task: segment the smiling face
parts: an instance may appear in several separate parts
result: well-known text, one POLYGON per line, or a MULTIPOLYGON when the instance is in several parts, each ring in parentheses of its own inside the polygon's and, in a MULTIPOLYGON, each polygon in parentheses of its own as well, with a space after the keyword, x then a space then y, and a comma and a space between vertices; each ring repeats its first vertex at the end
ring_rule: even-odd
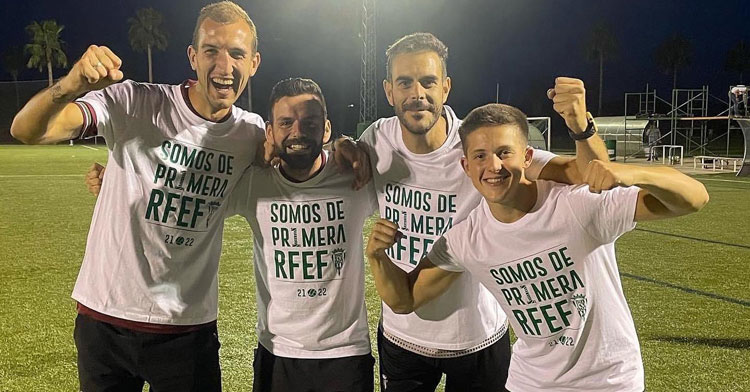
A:
POLYGON ((293 169, 298 170, 310 169, 322 151, 323 142, 330 137, 331 128, 330 123, 327 119, 321 102, 315 95, 306 93, 300 95, 283 97, 274 103, 272 110, 273 120, 267 124, 267 136, 274 146, 276 153, 286 165, 293 169))
POLYGON ((419 52, 398 54, 392 59, 390 80, 384 80, 384 89, 389 102, 392 106, 403 127, 411 133, 419 135, 425 134, 433 128, 442 114, 443 106, 447 99, 450 90, 451 80, 444 75, 442 61, 435 51, 421 51, 419 52))
POLYGON ((229 23, 219 23, 207 17, 200 25, 196 45, 188 46, 188 55, 192 68, 196 71, 198 83, 196 90, 197 94, 191 94, 191 102, 197 111, 203 116, 210 119, 221 118, 226 115, 231 107, 243 91, 250 77, 254 75, 260 63, 260 56, 253 48, 255 37, 250 27, 245 21, 239 20, 229 23))
POLYGON ((524 178, 524 171, 531 162, 532 152, 517 125, 511 124, 481 126, 467 135, 464 144, 466 155, 461 162, 465 172, 470 178, 474 186, 488 202, 506 204, 508 200, 512 198, 519 184, 524 178))

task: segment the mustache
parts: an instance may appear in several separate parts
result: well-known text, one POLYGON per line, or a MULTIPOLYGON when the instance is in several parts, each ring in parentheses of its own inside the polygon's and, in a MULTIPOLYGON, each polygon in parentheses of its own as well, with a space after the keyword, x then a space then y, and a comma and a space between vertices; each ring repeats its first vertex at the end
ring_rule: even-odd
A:
POLYGON ((402 109, 405 111, 409 111, 426 110, 432 112, 436 111, 435 105, 430 102, 420 101, 410 101, 402 105, 402 109))

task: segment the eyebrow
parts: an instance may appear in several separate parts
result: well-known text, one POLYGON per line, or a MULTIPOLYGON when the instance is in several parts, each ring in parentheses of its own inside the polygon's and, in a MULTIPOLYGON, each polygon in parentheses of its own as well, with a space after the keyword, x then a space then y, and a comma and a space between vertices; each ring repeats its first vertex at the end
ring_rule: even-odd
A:
POLYGON ((427 75, 429 76, 425 76, 419 79, 421 83, 426 81, 429 82, 436 82, 438 81, 438 77, 434 75, 427 75))
MULTIPOLYGON (((201 49, 218 49, 221 47, 220 46, 212 44, 206 43, 202 43, 201 45, 201 49)), ((241 47, 231 47, 227 50, 230 51, 239 51, 243 53, 247 53, 247 50, 241 47)))

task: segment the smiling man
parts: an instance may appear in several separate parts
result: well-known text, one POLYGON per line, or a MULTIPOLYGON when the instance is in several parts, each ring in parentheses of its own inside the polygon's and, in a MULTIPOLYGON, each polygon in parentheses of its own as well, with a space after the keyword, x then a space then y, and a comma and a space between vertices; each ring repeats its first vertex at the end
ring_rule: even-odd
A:
POLYGON ((353 174, 339 172, 322 145, 330 136, 331 128, 322 91, 313 80, 292 77, 276 83, 271 94, 267 136, 281 161, 277 168, 249 168, 231 196, 227 214, 240 214, 246 218, 253 233, 253 254, 256 284, 258 346, 254 358, 254 392, 325 391, 367 392, 373 389, 373 367, 364 295, 363 225, 377 207, 372 183, 360 190, 352 189, 353 174))
POLYGON ((109 152, 107 186, 103 186, 95 208, 83 262, 73 294, 79 308, 74 331, 81 391, 141 391, 146 380, 155 391, 221 391, 216 323, 218 303, 217 274, 226 199, 264 141, 262 117, 233 106, 260 64, 255 25, 243 9, 228 1, 208 5, 201 10, 187 55, 198 80, 176 85, 146 84, 122 80, 121 61, 108 47, 92 45, 61 81, 33 97, 15 117, 11 130, 14 137, 26 143, 44 144, 97 134, 105 138, 109 152))
MULTIPOLYGON (((403 234, 387 252, 397 266, 407 272, 413 270, 440 236, 467 216, 481 202, 481 196, 472 186, 459 163, 463 150, 458 131, 461 121, 446 103, 452 86, 447 70, 448 48, 431 33, 414 33, 398 39, 386 51, 387 74, 383 84, 386 96, 396 115, 378 120, 364 132, 359 141, 370 148, 374 182, 378 198, 380 216, 397 224, 403 234)), ((499 391, 505 383, 510 356, 510 344, 506 316, 488 291, 471 275, 463 274, 448 292, 413 313, 399 314, 384 301, 378 335, 381 387, 383 392, 423 392, 435 390, 442 376, 446 374, 446 391, 499 391)), ((569 183, 581 180, 579 169, 595 157, 606 158, 606 150, 599 136, 591 132, 576 142, 577 159, 564 158, 545 151, 536 151, 526 173, 531 178, 540 178, 569 183)), ((550 96, 572 132, 583 134, 588 125, 585 114, 585 92, 583 82, 572 78, 557 78, 550 96)))
POLYGON ((635 222, 678 216, 697 211, 707 203, 708 195, 702 184, 671 168, 640 167, 595 160, 588 164, 584 177, 585 186, 572 186, 541 180, 528 180, 525 172, 531 165, 534 151, 528 147, 528 127, 525 115, 518 109, 502 104, 490 104, 475 109, 467 115, 459 131, 464 147, 463 170, 484 200, 467 217, 437 240, 429 253, 413 271, 407 273, 393 263, 387 253, 398 237, 399 226, 383 218, 373 228, 366 251, 379 293, 395 312, 407 314, 430 304, 463 276, 472 275, 489 291, 507 316, 518 339, 514 345, 506 387, 510 391, 607 391, 639 392, 644 390, 643 369, 636 330, 622 290, 615 256, 614 241, 635 227, 635 222))

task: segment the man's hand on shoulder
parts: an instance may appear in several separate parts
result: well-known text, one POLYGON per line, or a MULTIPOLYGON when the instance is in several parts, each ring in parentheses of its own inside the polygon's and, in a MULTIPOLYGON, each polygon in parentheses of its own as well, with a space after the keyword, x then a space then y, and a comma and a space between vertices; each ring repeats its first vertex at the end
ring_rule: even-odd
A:
POLYGON ((372 176, 369 156, 366 150, 360 145, 350 138, 342 136, 333 142, 332 154, 336 165, 340 168, 349 169, 353 170, 354 178, 353 189, 358 190, 365 186, 370 180, 372 176))

